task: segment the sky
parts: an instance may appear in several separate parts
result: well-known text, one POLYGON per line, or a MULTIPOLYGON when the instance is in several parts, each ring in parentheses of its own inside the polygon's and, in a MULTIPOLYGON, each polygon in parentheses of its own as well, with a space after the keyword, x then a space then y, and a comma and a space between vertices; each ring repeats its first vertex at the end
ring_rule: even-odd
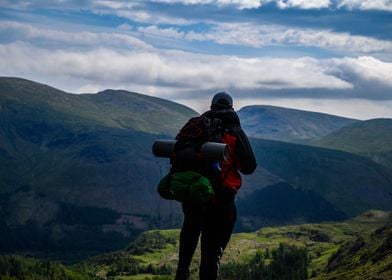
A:
POLYGON ((360 119, 381 118, 392 118, 392 0, 148 0, 144 1, 96 0, 0 0, 0 76, 20 77, 43 83, 71 93, 94 93, 107 89, 122 89, 172 100, 188 106, 200 112, 208 109, 211 98, 217 91, 225 91, 233 96, 235 109, 250 105, 263 104, 321 112, 360 119))

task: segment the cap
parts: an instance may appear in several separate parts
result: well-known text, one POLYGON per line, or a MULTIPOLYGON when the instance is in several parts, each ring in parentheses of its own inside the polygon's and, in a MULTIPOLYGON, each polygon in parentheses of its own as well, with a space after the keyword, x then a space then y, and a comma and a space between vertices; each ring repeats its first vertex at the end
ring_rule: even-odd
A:
POLYGON ((233 100, 231 96, 225 92, 219 92, 214 95, 214 96, 211 103, 211 108, 212 110, 225 109, 229 109, 233 108, 233 100))

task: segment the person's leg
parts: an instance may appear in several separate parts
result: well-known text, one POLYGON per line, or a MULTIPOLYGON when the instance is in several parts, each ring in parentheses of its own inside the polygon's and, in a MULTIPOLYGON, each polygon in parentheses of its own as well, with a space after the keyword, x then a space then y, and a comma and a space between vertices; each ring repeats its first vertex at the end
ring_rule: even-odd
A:
POLYGON ((203 222, 201 242, 201 259, 199 275, 200 280, 213 280, 217 279, 220 264, 220 260, 227 245, 230 239, 231 235, 236 219, 236 208, 233 200, 218 200, 212 208, 208 210, 203 222))
POLYGON ((198 241, 201 229, 201 216, 200 209, 193 205, 189 205, 183 204, 184 219, 183 226, 180 234, 179 259, 178 265, 176 273, 175 280, 185 280, 189 278, 189 267, 195 250, 197 246, 198 241))
POLYGON ((200 265, 199 276, 200 280, 214 280, 217 278, 220 262, 220 258, 223 253, 222 249, 219 243, 219 235, 220 231, 218 225, 210 223, 204 227, 203 227, 201 239, 201 260, 200 265))
POLYGON ((223 216, 224 218, 222 226, 222 237, 220 240, 220 245, 223 250, 224 251, 227 245, 230 240, 237 218, 237 212, 234 200, 231 200, 227 205, 227 207, 224 207, 224 214, 223 216))

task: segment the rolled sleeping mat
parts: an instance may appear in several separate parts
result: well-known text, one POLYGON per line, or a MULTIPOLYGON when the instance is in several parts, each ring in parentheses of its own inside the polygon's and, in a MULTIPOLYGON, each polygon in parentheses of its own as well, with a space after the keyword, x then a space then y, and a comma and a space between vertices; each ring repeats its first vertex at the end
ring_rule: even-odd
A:
POLYGON ((152 150, 154 155, 158 157, 171 158, 175 157, 179 159, 200 160, 213 161, 217 161, 226 160, 228 156, 228 148, 227 144, 211 142, 207 142, 203 144, 198 154, 194 149, 190 148, 185 148, 180 151, 176 154, 175 151, 176 140, 156 140, 153 145, 152 150))
POLYGON ((206 142, 206 143, 202 145, 200 150, 200 154, 203 160, 212 161, 216 161, 227 160, 229 149, 227 144, 212 142, 206 142))
POLYGON ((169 158, 172 157, 174 152, 176 140, 156 140, 153 145, 152 147, 152 151, 154 155, 154 156, 159 157, 169 158))

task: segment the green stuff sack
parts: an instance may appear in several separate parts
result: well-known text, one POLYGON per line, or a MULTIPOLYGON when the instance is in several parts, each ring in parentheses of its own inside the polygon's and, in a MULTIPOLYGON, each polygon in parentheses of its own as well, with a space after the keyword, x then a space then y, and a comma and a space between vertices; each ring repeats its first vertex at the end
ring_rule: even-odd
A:
POLYGON ((204 203, 208 201, 214 194, 212 186, 208 178, 197 173, 192 171, 187 171, 183 172, 177 172, 172 174, 171 179, 170 188, 173 193, 174 197, 177 201, 183 202, 204 203))
POLYGON ((190 195, 192 202, 197 203, 204 203, 208 201, 213 197, 214 193, 213 188, 208 178, 199 174, 195 173, 200 177, 191 184, 190 189, 190 195))
POLYGON ((212 186, 208 178, 197 173, 192 171, 186 171, 184 172, 178 172, 170 174, 170 173, 163 178, 158 186, 158 191, 161 196, 166 199, 174 199, 180 202, 184 202, 203 203, 207 202, 214 194, 212 186))

